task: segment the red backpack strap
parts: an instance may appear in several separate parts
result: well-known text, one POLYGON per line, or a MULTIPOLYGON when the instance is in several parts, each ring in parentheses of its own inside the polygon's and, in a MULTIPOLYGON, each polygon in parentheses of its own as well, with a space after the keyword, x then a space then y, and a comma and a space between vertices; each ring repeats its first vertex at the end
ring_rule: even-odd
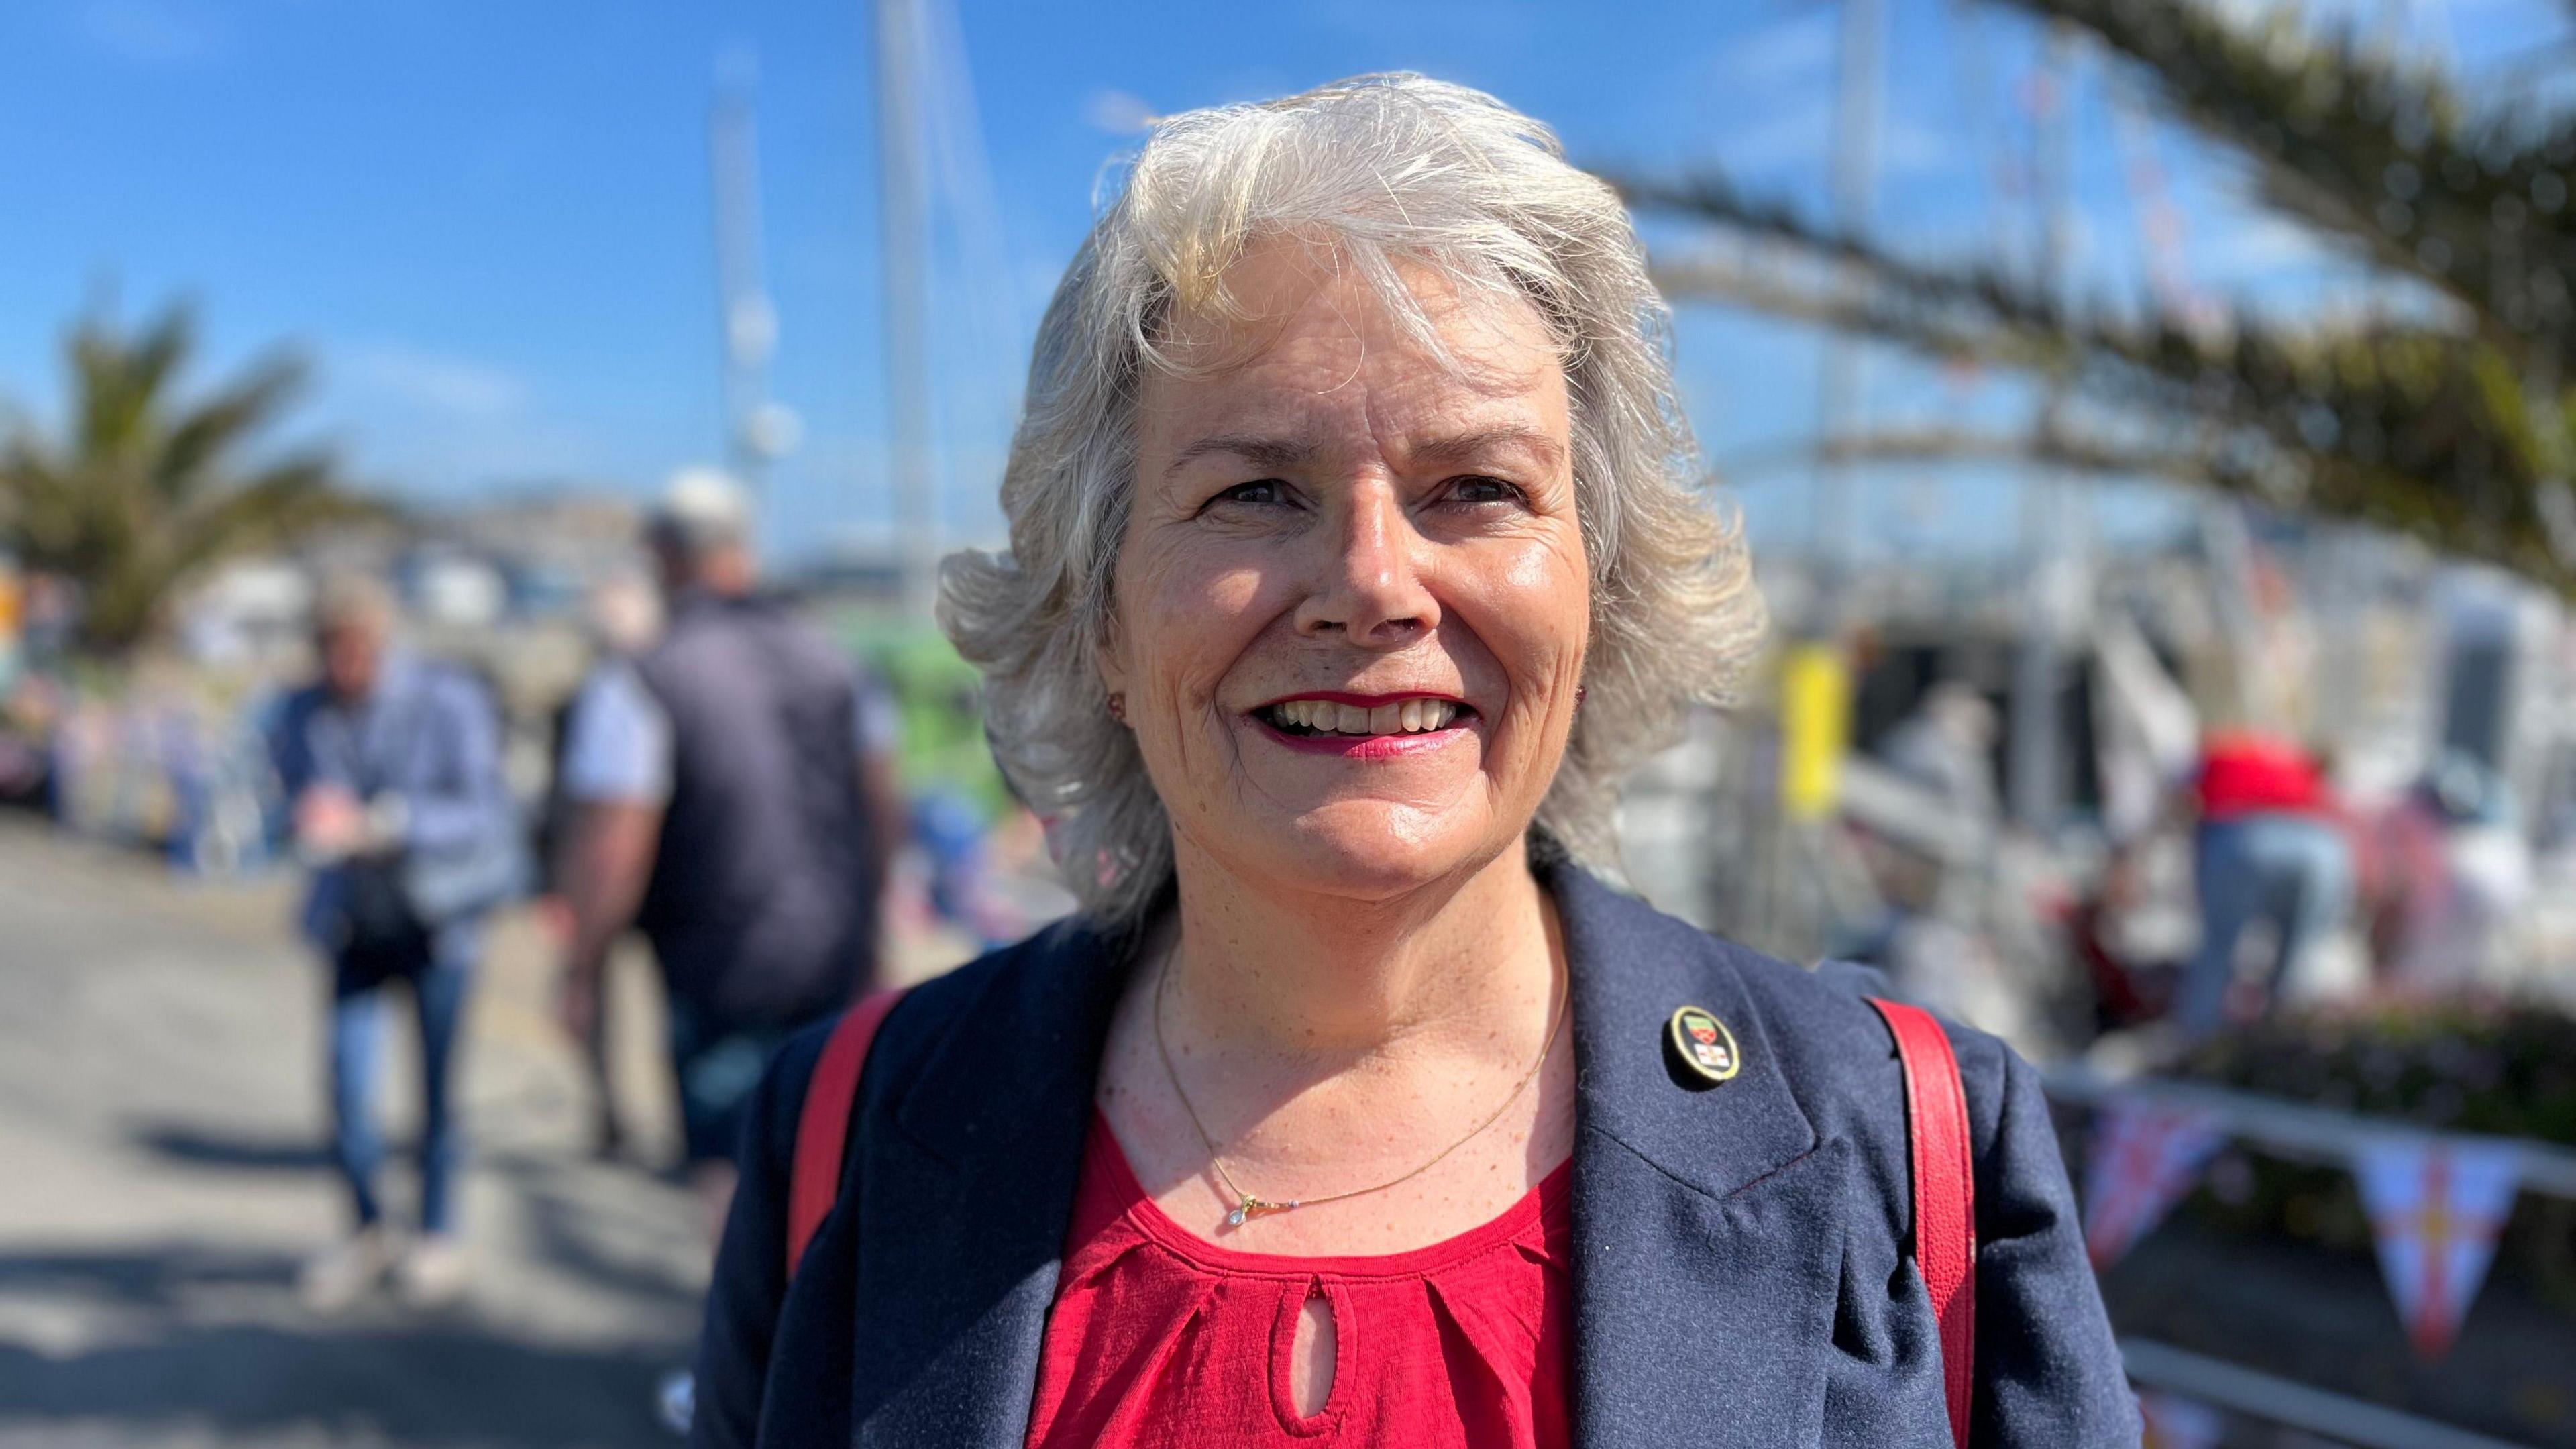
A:
POLYGON ((844 1012, 827 1039, 808 1085, 798 1123, 790 1181, 786 1243, 786 1267, 791 1281, 806 1248, 837 1200, 848 1132, 857 1089, 874 1035, 903 992, 890 988, 870 994, 844 1012))
POLYGON ((1913 1006, 1871 997, 1895 1039, 1905 1081, 1910 1144, 1915 1258, 1935 1313, 1942 1353, 1946 1398, 1955 1444, 1966 1449, 1973 1382, 1975 1231, 1974 1186, 1970 1129, 1958 1064, 1945 1031, 1931 1014, 1913 1006))

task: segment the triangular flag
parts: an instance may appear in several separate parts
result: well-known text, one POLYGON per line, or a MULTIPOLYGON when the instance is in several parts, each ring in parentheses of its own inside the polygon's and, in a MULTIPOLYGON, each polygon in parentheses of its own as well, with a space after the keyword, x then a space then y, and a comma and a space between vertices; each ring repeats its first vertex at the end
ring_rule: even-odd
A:
POLYGON ((2429 1361, 2448 1351, 2485 1275, 2518 1186, 2519 1153, 2512 1145, 2393 1137, 2360 1150, 2355 1165, 2360 1194, 2371 1224, 2378 1255, 2401 1317, 2418 1354, 2429 1361))
POLYGON ((2144 1430, 2142 1449, 2216 1449, 2225 1428, 2225 1416, 2212 1406, 2167 1392, 2151 1392, 2138 1395, 2144 1430))
POLYGON ((2198 1172, 2225 1138, 2215 1118, 2208 1113, 2132 1100, 2113 1100, 2099 1116, 2086 1173, 2085 1228, 2088 1252, 2097 1270, 2111 1265, 2158 1222, 2191 1186, 2198 1172))

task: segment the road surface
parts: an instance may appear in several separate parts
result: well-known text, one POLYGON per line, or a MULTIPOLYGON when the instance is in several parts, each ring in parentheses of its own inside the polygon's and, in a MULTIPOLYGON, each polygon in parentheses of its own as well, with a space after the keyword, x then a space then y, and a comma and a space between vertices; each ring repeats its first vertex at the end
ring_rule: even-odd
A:
MULTIPOLYGON (((0 816, 0 1449, 175 1449, 179 1446, 652 1446, 676 1443, 654 1422, 652 1384, 687 1355, 706 1267, 706 1235, 687 1192, 644 1167, 590 1160, 584 1080, 545 1017, 544 954, 526 920, 505 922, 478 992, 462 1072, 476 1155, 465 1202, 477 1276, 463 1304, 428 1316, 378 1301, 329 1319, 304 1311, 293 1292, 298 1262, 341 1228, 343 1206, 321 1153, 320 973, 287 933, 291 882, 217 887, 177 882, 150 859, 67 841, 24 816, 0 816)), ((667 1089, 656 1074, 654 1011, 638 971, 620 979, 619 1086, 652 1156, 671 1141, 667 1089)), ((410 1053, 397 1051, 390 1085, 396 1124, 411 1121, 410 1053)), ((408 1203, 408 1181, 395 1178, 392 1201, 408 1203)))

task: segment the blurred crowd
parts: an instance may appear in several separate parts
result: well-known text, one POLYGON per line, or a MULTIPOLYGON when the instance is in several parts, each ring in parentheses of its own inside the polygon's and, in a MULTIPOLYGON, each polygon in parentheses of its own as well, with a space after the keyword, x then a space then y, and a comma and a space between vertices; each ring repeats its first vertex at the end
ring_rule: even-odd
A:
POLYGON ((605 971, 622 940, 638 936, 652 949, 687 1176, 721 1223, 740 1104, 785 1041, 866 990, 1018 936, 1065 907, 1034 863, 1041 835, 981 762, 963 666, 929 660, 900 632, 838 629, 829 609, 761 578, 751 496, 722 472, 684 470, 638 524, 629 566, 600 569, 580 600, 580 659, 534 707, 483 651, 438 634, 395 569, 324 564, 312 567, 304 638, 261 671, 225 671, 174 653, 144 653, 111 674, 67 647, 75 598, 9 583, 18 624, 0 681, 0 795, 81 835, 161 850, 177 870, 221 879, 288 870, 305 877, 299 932, 328 971, 327 1098, 330 1155, 345 1186, 348 1234, 306 1263, 300 1287, 309 1306, 332 1312, 384 1291, 419 1307, 452 1302, 467 1286, 458 1176, 469 1133, 454 1090, 469 1008, 497 911, 530 902, 556 955, 560 1024, 589 1070, 601 1153, 628 1149, 608 1071, 605 971), (421 1080, 416 1202, 389 1204, 381 1187, 386 1036, 400 1018, 416 1031, 421 1080))

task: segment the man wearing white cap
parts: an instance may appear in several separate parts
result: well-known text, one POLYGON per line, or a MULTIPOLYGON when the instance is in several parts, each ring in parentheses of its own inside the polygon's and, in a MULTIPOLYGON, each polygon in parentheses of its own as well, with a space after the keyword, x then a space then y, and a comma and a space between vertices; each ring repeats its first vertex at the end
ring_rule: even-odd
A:
POLYGON ((602 964, 615 938, 632 924, 652 942, 671 997, 671 1045, 693 1178, 719 1215, 730 1195, 733 1137, 741 1103, 778 1047, 797 1029, 842 1007, 874 976, 879 894, 903 818, 888 758, 891 730, 886 708, 843 652, 757 586, 748 500, 724 475, 691 469, 675 477, 647 530, 670 606, 665 636, 630 665, 604 667, 587 682, 570 719, 560 787, 572 805, 559 876, 571 919, 563 1015, 578 1040, 596 1014, 602 964))

